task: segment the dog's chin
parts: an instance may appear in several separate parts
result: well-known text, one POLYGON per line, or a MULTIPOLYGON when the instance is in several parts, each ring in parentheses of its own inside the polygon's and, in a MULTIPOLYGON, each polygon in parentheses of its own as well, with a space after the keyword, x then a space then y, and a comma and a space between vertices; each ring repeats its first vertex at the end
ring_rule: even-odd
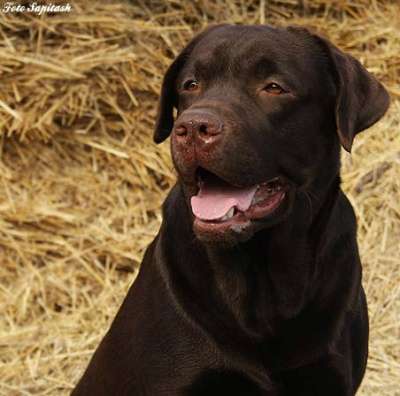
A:
POLYGON ((202 243, 221 246, 229 248, 249 240, 259 231, 271 228, 285 220, 290 212, 292 197, 291 191, 287 191, 282 197, 277 207, 263 217, 257 218, 251 218, 247 217, 248 214, 239 212, 235 213, 233 217, 224 221, 205 221, 194 216, 193 225, 193 229, 196 236, 202 243))

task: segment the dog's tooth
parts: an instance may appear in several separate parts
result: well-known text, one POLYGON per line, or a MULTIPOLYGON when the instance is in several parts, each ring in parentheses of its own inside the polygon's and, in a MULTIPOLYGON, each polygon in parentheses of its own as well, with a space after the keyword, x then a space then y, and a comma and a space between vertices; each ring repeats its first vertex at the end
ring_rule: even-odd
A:
POLYGON ((224 221, 228 220, 233 217, 234 213, 234 208, 232 207, 224 216, 219 219, 219 221, 224 221))
POLYGON ((234 207, 233 207, 228 211, 229 212, 225 215, 229 218, 233 217, 234 213, 234 207))

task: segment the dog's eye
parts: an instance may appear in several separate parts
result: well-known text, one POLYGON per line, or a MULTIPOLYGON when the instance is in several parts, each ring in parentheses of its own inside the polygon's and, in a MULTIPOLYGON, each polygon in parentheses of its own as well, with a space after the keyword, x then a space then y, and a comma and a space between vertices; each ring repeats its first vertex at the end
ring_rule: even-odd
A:
POLYGON ((275 95, 279 95, 286 92, 283 88, 276 83, 270 83, 264 87, 263 90, 264 91, 270 94, 275 95))
POLYGON ((187 91, 194 91, 198 89, 199 85, 198 81, 197 81, 193 79, 191 80, 187 80, 183 85, 183 89, 187 91))

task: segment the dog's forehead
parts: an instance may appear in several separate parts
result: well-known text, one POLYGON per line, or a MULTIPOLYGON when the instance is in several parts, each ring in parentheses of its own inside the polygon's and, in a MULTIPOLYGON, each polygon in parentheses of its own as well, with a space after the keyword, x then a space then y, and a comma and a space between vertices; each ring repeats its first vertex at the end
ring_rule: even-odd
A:
POLYGON ((247 70, 253 72, 260 66, 264 68, 270 68, 272 72, 283 68, 292 74, 307 73, 317 66, 314 61, 318 57, 313 56, 319 50, 311 38, 303 34, 297 34, 284 28, 276 28, 268 26, 233 26, 229 25, 216 29, 208 34, 195 45, 187 62, 187 68, 202 69, 210 68, 215 72, 235 68, 238 72, 247 70))

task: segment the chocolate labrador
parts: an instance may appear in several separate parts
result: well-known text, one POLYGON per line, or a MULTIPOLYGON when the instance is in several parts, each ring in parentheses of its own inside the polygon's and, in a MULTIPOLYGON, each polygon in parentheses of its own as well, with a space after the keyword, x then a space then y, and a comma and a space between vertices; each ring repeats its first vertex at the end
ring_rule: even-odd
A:
POLYGON ((388 108, 389 98, 385 89, 357 60, 341 51, 325 39, 303 28, 289 27, 217 25, 209 28, 194 38, 169 67, 163 82, 154 139, 157 144, 171 136, 171 152, 179 180, 163 204, 163 222, 158 234, 147 250, 139 274, 108 331, 72 395, 205 396, 215 395, 278 396, 349 396, 355 394, 364 375, 368 351, 368 321, 365 295, 361 283, 361 269, 356 237, 356 219, 351 205, 340 187, 340 145, 350 152, 355 135, 378 121, 388 108))

